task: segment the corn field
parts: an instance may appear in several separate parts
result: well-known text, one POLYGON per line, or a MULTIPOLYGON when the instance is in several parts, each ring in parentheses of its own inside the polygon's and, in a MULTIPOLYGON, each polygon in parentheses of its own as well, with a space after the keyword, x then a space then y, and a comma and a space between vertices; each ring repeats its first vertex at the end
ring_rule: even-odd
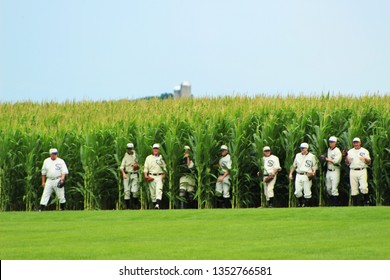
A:
MULTIPOLYGON (((368 170, 370 198, 374 205, 390 205, 390 149, 389 145, 390 117, 390 96, 368 95, 361 97, 323 95, 314 97, 300 96, 275 97, 259 96, 255 97, 235 96, 219 98, 169 99, 67 102, 63 103, 47 102, 40 103, 24 102, 0 104, 0 211, 32 211, 38 207, 42 192, 40 171, 43 160, 49 156, 49 148, 56 147, 70 170, 66 182, 67 210, 124 209, 123 196, 123 184, 119 167, 128 142, 133 142, 140 161, 141 173, 145 158, 151 153, 151 146, 155 143, 161 143, 161 152, 167 164, 167 175, 164 185, 163 208, 171 209, 179 207, 179 167, 177 163, 182 155, 183 145, 191 145, 196 170, 195 177, 197 185, 196 196, 198 208, 215 208, 214 189, 218 173, 219 147, 223 144, 228 145, 233 163, 231 171, 232 203, 234 208, 261 207, 264 203, 261 179, 255 175, 261 170, 262 146, 269 145, 273 154, 279 157, 282 168, 275 187, 275 207, 292 207, 296 204, 293 192, 294 186, 288 179, 288 174, 300 142, 308 142, 312 153, 317 156, 326 153, 328 136, 337 135, 340 149, 351 149, 353 137, 361 137, 363 146, 370 151, 372 162, 368 170)), ((327 206, 327 195, 324 184, 325 168, 321 165, 312 186, 314 205, 327 206)), ((350 203, 349 171, 343 160, 340 187, 340 204, 346 206, 350 203)), ((142 209, 152 208, 148 187, 141 174, 139 178, 142 209)), ((53 196, 49 206, 55 210, 59 204, 53 196)))

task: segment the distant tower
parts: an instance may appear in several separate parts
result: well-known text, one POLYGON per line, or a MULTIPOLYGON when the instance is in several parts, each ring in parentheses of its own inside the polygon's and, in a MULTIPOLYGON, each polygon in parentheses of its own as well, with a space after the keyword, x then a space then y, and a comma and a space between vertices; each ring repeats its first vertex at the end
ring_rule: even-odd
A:
POLYGON ((181 87, 180 94, 181 98, 190 98, 191 96, 191 85, 188 81, 184 81, 181 83, 181 87))
POLYGON ((173 90, 173 93, 174 99, 180 98, 181 96, 181 87, 179 86, 175 86, 173 90))

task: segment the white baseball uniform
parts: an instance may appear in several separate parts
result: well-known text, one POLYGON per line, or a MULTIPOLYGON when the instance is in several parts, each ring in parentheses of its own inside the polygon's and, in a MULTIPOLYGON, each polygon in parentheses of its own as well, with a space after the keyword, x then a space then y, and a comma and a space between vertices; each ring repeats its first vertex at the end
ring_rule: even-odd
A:
POLYGON ((370 156, 369 151, 362 147, 358 149, 353 148, 348 151, 348 157, 350 164, 349 163, 350 171, 350 175, 351 195, 354 196, 359 194, 359 189, 362 194, 368 194, 367 171, 368 165, 359 157, 365 157, 371 160, 370 156))
MULTIPOLYGON (((230 175, 228 175, 224 177, 223 182, 218 182, 217 180, 216 187, 216 194, 217 196, 221 196, 221 195, 225 198, 230 198, 230 185, 231 187, 230 179, 230 175)), ((231 168, 232 164, 231 158, 229 154, 224 155, 219 161, 220 173, 222 175, 227 171, 229 172, 231 168)))
POLYGON ((123 179, 124 191, 124 198, 126 199, 130 199, 130 192, 133 193, 133 197, 135 198, 139 197, 138 171, 134 171, 133 164, 139 163, 135 152, 134 150, 132 155, 126 152, 122 160, 121 164, 120 169, 124 169, 125 173, 128 175, 126 179, 123 179))
POLYGON ((161 175, 165 174, 166 166, 166 165, 161 155, 155 157, 152 153, 152 155, 150 155, 146 158, 144 168, 144 172, 147 172, 150 177, 154 178, 154 180, 149 182, 150 192, 152 200, 152 202, 156 202, 156 200, 162 200, 163 188, 163 176, 161 175))
POLYGON ((340 164, 342 159, 342 155, 340 149, 336 147, 332 149, 328 147, 327 156, 328 158, 332 159, 333 163, 329 162, 327 162, 327 167, 326 180, 325 182, 328 194, 332 196, 339 196, 338 187, 340 180, 340 164))
POLYGON ((273 180, 268 183, 264 183, 264 193, 266 197, 267 202, 270 198, 274 197, 274 188, 276 181, 277 177, 276 173, 281 170, 279 159, 276 155, 271 155, 268 157, 263 156, 264 170, 264 178, 270 175, 274 175, 274 176, 273 180))
POLYGON ((57 185, 61 178, 62 174, 69 174, 65 161, 58 157, 54 161, 50 157, 44 160, 41 172, 42 176, 46 176, 46 180, 43 193, 41 199, 40 204, 46 206, 48 203, 52 193, 54 191, 60 203, 66 203, 65 194, 65 187, 61 188, 58 188, 57 185))
POLYGON ((316 158, 313 154, 309 152, 308 154, 304 155, 301 153, 296 154, 293 165, 295 168, 297 174, 295 180, 295 195, 298 199, 303 196, 306 198, 312 198, 311 186, 312 188, 312 180, 309 180, 307 173, 311 173, 315 170, 317 170, 317 162, 316 158))

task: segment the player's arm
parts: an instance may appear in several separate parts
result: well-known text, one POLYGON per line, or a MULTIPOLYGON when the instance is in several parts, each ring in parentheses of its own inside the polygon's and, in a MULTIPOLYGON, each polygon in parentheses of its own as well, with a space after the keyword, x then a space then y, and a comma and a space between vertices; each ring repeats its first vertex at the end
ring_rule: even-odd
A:
POLYGON ((290 169, 289 178, 291 181, 293 178, 293 172, 295 171, 295 167, 293 164, 290 169))
POLYGON ((46 175, 42 175, 42 184, 41 182, 42 187, 45 187, 46 177, 46 175))

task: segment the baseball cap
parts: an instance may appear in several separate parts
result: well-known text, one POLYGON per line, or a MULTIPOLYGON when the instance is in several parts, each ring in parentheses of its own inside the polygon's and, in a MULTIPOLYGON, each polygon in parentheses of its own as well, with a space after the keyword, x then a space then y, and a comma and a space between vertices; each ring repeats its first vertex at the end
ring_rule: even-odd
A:
POLYGON ((55 148, 51 148, 49 151, 50 154, 58 154, 58 150, 55 148))
POLYGON ((351 142, 361 142, 360 138, 356 137, 352 139, 354 140, 351 142))
POLYGON ((131 148, 130 149, 134 148, 134 144, 132 143, 128 143, 127 146, 127 148, 131 148))
POLYGON ((228 150, 228 147, 226 145, 222 145, 220 148, 220 150, 228 150))
POLYGON ((305 143, 301 143, 299 148, 309 148, 309 147, 308 143, 303 142, 305 143))
POLYGON ((335 136, 331 136, 328 140, 328 142, 337 142, 337 138, 335 136))
POLYGON ((160 145, 158 144, 154 144, 153 146, 153 150, 154 148, 159 149, 160 149, 160 145))
POLYGON ((184 145, 184 150, 191 150, 191 149, 187 144, 185 147, 184 145))
POLYGON ((271 150, 269 146, 265 146, 263 149, 263 151, 270 151, 271 150))

